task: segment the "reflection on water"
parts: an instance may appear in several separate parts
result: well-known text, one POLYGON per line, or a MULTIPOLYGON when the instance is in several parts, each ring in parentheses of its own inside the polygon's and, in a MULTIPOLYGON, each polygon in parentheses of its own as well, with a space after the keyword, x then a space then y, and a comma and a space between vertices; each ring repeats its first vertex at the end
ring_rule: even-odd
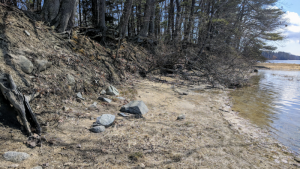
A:
POLYGON ((297 153, 300 153, 300 71, 286 71, 264 70, 260 70, 257 76, 255 76, 250 80, 253 80, 253 86, 240 89, 231 92, 231 96, 233 101, 233 110, 238 111, 240 115, 260 127, 267 128, 272 131, 272 136, 297 153))

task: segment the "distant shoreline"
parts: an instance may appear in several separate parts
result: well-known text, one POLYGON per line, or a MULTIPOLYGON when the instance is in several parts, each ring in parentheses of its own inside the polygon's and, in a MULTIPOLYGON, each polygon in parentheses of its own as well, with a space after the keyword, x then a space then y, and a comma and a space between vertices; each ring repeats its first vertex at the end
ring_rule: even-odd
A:
POLYGON ((300 70, 300 64, 284 63, 259 63, 253 67, 255 67, 255 68, 259 69, 263 69, 278 70, 300 70))

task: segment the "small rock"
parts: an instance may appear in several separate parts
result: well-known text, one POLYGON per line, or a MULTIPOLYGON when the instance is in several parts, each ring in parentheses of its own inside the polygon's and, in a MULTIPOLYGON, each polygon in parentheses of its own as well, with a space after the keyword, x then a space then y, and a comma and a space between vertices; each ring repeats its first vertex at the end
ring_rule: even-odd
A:
POLYGON ((139 163, 139 167, 144 168, 145 168, 145 166, 142 162, 140 165, 139 163))
POLYGON ((100 97, 97 99, 105 102, 110 103, 111 103, 112 100, 108 99, 109 98, 100 97))
POLYGON ((98 117, 97 118, 96 123, 100 124, 104 126, 109 126, 113 123, 115 119, 115 115, 107 114, 103 114, 102 116, 98 117))
POLYGON ((72 85, 73 84, 75 83, 75 79, 72 75, 68 74, 67 73, 67 77, 66 77, 68 84, 72 85))
POLYGON ((287 160, 283 159, 281 161, 286 164, 287 162, 288 164, 287 160))
POLYGON ((97 104, 97 102, 95 102, 87 109, 91 110, 95 110, 98 109, 97 104))
POLYGON ((30 36, 30 33, 26 30, 24 30, 25 34, 28 36, 30 36))
POLYGON ((106 94, 109 95, 117 95, 115 96, 119 95, 119 91, 113 86, 109 86, 106 90, 106 94))
POLYGON ((258 72, 258 70, 256 69, 254 69, 254 72, 258 72))
POLYGON ((104 91, 103 89, 100 93, 100 95, 105 95, 106 93, 105 89, 104 91))
POLYGON ((123 117, 127 117, 129 116, 123 113, 118 113, 118 115, 123 117))
POLYGON ((183 114, 177 117, 177 120, 181 120, 185 119, 185 115, 183 114))
POLYGON ((8 151, 10 152, 5 152, 4 155, 3 154, 5 160, 15 162, 20 162, 25 160, 29 158, 30 156, 29 154, 22 152, 8 151))
POLYGON ((143 115, 147 113, 149 110, 143 101, 131 101, 131 102, 123 106, 122 107, 120 110, 121 112, 125 112, 133 114, 143 115))
POLYGON ((52 63, 53 62, 49 62, 46 60, 37 60, 35 61, 37 68, 37 70, 40 72, 46 70, 46 69, 51 67, 52 63))
POLYGON ((37 167, 30 168, 33 169, 44 169, 40 166, 35 166, 37 167))
POLYGON ((117 99, 121 100, 125 100, 125 98, 123 97, 117 97, 117 99))
POLYGON ((63 165, 65 166, 71 166, 73 164, 70 162, 68 162, 63 165))
POLYGON ((105 127, 103 126, 97 126, 92 128, 89 130, 95 133, 105 132, 103 131, 105 131, 105 127))
POLYGON ((70 108, 65 106, 61 109, 65 111, 71 110, 70 109, 70 108))
POLYGON ((80 92, 78 93, 77 94, 76 96, 80 99, 83 100, 85 100, 80 92))
POLYGON ((79 144, 75 147, 80 148, 82 147, 81 144, 79 144))
POLYGON ((300 156, 298 156, 294 158, 294 160, 300 163, 300 156))
POLYGON ((9 168, 15 168, 19 167, 19 164, 13 164, 9 166, 7 167, 9 168))

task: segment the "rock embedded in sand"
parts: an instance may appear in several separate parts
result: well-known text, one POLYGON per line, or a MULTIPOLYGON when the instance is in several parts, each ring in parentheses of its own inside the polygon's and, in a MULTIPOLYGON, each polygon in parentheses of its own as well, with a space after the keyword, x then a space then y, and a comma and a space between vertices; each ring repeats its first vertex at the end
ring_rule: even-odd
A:
POLYGON ((112 100, 108 99, 109 98, 100 97, 97 99, 105 102, 110 103, 111 103, 112 100))
POLYGON ((30 36, 30 33, 26 30, 24 30, 25 34, 28 36, 30 36))
POLYGON ((17 62, 20 67, 22 71, 28 74, 32 73, 34 67, 31 61, 24 56, 20 55, 19 55, 17 59, 17 62))
POLYGON ((46 69, 51 67, 52 63, 53 62, 49 62, 46 60, 37 60, 35 61, 37 68, 37 70, 41 72, 42 71, 46 70, 46 69))
POLYGON ((67 78, 66 76, 68 84, 72 85, 73 84, 75 83, 75 79, 72 75, 68 74, 67 73, 67 78))
POLYGON ((90 106, 87 108, 90 110, 94 110, 98 109, 97 104, 97 102, 95 102, 90 106))
POLYGON ((106 93, 105 89, 104 91, 103 89, 100 93, 100 95, 105 95, 106 93))
POLYGON ((177 117, 177 120, 181 120, 185 119, 185 115, 183 114, 177 117))
POLYGON ((293 159, 299 163, 300 163, 300 155, 296 157, 293 159))
POLYGON ((85 100, 80 92, 76 94, 77 97, 82 100, 85 100))
POLYGON ((29 154, 22 152, 8 151, 9 152, 5 152, 4 155, 3 154, 5 160, 15 162, 20 162, 25 160, 29 158, 30 156, 29 154))
POLYGON ((107 114, 103 114, 102 116, 98 117, 97 118, 96 123, 104 126, 109 126, 113 123, 115 119, 115 115, 107 114))
POLYGON ((120 110, 121 112, 125 112, 133 114, 143 115, 147 113, 149 110, 143 101, 131 101, 131 102, 123 106, 122 107, 120 110))
POLYGON ((105 132, 103 131, 105 131, 105 127, 103 126, 97 126, 92 128, 89 130, 95 133, 105 132))
POLYGON ((40 166, 35 166, 37 167, 30 168, 33 169, 44 169, 40 166))
POLYGON ((117 97, 117 99, 121 100, 125 100, 125 98, 123 97, 117 97))
POLYGON ((106 94, 109 95, 117 95, 115 96, 119 95, 119 91, 113 86, 109 86, 106 90, 106 94))

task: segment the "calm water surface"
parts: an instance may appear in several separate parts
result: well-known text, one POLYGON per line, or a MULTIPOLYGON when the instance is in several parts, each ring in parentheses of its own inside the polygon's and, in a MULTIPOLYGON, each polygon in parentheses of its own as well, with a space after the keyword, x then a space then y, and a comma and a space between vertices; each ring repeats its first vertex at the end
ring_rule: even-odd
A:
POLYGON ((295 64, 300 64, 300 60, 269 60, 266 62, 273 63, 282 63, 295 64))
POLYGON ((233 110, 239 112, 240 116, 250 120, 253 123, 262 128, 267 128, 272 132, 272 136, 298 154, 300 154, 300 71, 287 71, 265 70, 259 70, 258 75, 252 78, 254 84, 253 86, 235 90, 231 94, 233 102, 233 110))

